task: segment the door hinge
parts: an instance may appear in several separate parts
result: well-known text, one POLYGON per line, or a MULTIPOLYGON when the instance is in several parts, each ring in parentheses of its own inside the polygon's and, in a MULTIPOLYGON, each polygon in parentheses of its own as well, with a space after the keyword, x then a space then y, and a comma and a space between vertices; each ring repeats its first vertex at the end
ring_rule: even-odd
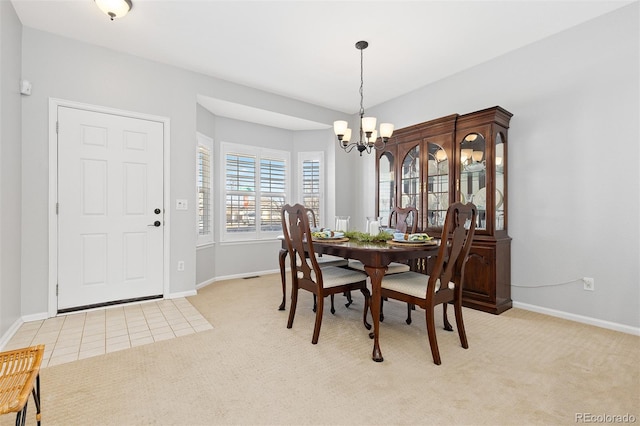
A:
POLYGON ((59 121, 56 121, 56 134, 58 134, 59 130, 59 121))
POLYGON ((56 287, 56 296, 58 296, 59 292, 59 285, 57 282, 56 287))
POLYGON ((59 213, 59 203, 56 203, 56 215, 60 214, 59 213))

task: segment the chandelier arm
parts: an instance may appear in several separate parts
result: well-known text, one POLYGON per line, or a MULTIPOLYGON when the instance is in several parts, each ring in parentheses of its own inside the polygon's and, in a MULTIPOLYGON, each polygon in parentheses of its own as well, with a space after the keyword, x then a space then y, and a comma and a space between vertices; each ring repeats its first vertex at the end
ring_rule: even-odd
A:
POLYGON ((353 142, 345 146, 341 144, 340 147, 341 148, 346 152, 349 153, 352 151, 354 147, 358 145, 357 143, 353 142))

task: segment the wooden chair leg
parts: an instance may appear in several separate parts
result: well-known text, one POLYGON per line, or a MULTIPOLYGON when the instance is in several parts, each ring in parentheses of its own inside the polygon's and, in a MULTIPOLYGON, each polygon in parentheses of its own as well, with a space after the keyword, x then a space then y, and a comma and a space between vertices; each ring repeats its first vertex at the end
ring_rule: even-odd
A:
POLYGON ((415 305, 413 305, 409 303, 407 303, 407 318, 405 322, 410 325, 412 323, 411 312, 414 308, 415 310, 415 305))
POLYGON ((315 294, 313 294, 313 305, 312 310, 315 314, 317 307, 317 298, 315 294))
POLYGON ((350 291, 346 291, 348 292, 344 292, 344 295, 347 299, 347 303, 344 305, 348 308, 353 302, 352 298, 351 293, 350 291))
POLYGON ((324 297, 319 296, 318 299, 314 329, 312 340, 312 344, 317 344, 319 337, 322 319, 324 303, 324 297))
POLYGON ((455 301, 454 307, 456 322, 461 343, 461 346, 466 349, 468 349, 468 343, 464 326, 462 314, 462 306, 460 301, 455 301))
POLYGON ((440 365, 441 361, 437 343, 436 334, 434 315, 433 307, 427 307, 425 310, 427 330, 429 342, 432 354, 433 360, 436 365, 440 365))
POLYGON ((281 277, 282 293, 282 300, 280 305, 278 309, 281 310, 285 310, 286 302, 286 280, 285 263, 285 259, 289 251, 281 249, 279 253, 279 264, 281 277))
POLYGON ((372 326, 367 321, 367 312, 369 311, 371 295, 367 288, 364 288, 360 290, 363 294, 365 299, 365 303, 363 315, 363 321, 364 325, 367 330, 370 330, 372 326))
POLYGON ((447 312, 447 308, 448 304, 446 302, 442 304, 443 306, 443 317, 444 329, 448 331, 453 331, 453 330, 452 326, 448 320, 447 312))
POLYGON ((330 296, 331 304, 331 308, 330 310, 332 314, 335 314, 334 301, 334 294, 331 294, 330 296))
POLYGON ((287 326, 288 329, 292 328, 293 323, 296 309, 297 305, 298 292, 298 288, 294 286, 292 289, 291 299, 291 303, 288 321, 287 326))

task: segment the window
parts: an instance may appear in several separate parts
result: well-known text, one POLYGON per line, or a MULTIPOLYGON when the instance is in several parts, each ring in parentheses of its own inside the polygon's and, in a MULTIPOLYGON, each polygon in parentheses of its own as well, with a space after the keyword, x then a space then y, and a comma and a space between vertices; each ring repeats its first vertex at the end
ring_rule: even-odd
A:
POLYGON ((228 143, 222 143, 222 150, 225 181, 224 185, 225 211, 224 240, 239 240, 273 238, 281 233, 281 224, 280 213, 281 209, 288 199, 288 175, 289 153, 284 151, 278 151, 255 147, 228 143))
POLYGON ((213 186, 212 160, 213 144, 213 140, 210 138, 201 134, 197 134, 197 147, 196 168, 197 174, 196 178, 197 184, 197 198, 198 206, 197 210, 198 220, 198 235, 197 244, 201 245, 213 243, 213 196, 212 192, 213 186))
POLYGON ((323 189, 323 152, 304 152, 299 154, 298 165, 301 175, 297 182, 300 182, 301 193, 299 198, 302 202, 304 206, 313 210, 315 214, 318 225, 324 223, 323 210, 324 206, 323 189))

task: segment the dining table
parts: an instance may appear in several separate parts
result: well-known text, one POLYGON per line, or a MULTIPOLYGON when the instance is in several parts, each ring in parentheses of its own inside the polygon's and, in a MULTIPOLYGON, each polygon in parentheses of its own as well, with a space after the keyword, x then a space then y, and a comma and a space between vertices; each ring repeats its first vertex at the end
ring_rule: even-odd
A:
MULTIPOLYGON (((371 312, 373 323, 373 330, 372 335, 374 342, 372 359, 377 362, 383 362, 383 357, 380 349, 379 340, 381 292, 382 281, 388 266, 391 262, 401 262, 435 256, 439 248, 438 240, 430 244, 409 244, 403 245, 386 242, 364 242, 353 240, 329 240, 313 240, 313 248, 315 253, 335 256, 347 259, 354 259, 362 262, 365 270, 371 281, 372 289, 371 312)), ((281 275, 283 296, 279 309, 284 311, 286 296, 286 283, 285 260, 288 254, 286 242, 282 236, 282 246, 279 252, 279 263, 281 275)))

